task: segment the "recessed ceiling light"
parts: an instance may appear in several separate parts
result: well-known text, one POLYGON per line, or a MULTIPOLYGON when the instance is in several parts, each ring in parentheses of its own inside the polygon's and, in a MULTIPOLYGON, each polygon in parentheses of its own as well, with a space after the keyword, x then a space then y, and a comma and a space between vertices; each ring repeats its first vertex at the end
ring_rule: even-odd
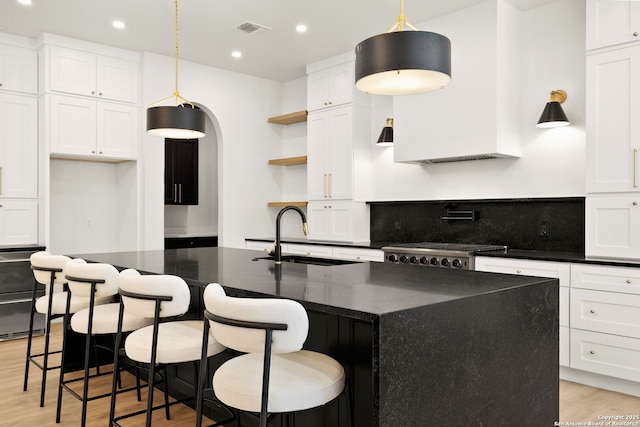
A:
POLYGON ((31 5, 32 3, 32 1, 30 0, 18 0, 18 4, 19 3, 23 5, 31 5))
POLYGON ((306 32, 308 28, 307 27, 305 24, 298 24, 296 27, 296 31, 300 33, 302 33, 306 32))
POLYGON ((122 21, 118 20, 114 20, 112 23, 112 26, 117 29, 124 29, 125 27, 125 23, 122 21))
POLYGON ((240 58, 242 55, 243 54, 239 51, 233 51, 231 54, 232 57, 236 58, 240 58))

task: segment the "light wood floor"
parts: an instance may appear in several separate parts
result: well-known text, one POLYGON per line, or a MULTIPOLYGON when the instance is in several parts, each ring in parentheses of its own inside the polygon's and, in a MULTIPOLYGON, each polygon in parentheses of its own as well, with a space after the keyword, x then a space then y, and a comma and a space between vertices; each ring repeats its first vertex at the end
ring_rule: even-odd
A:
MULTIPOLYGON (((9 427, 20 426, 55 426, 55 417, 57 393, 58 370, 49 371, 45 407, 39 408, 40 370, 32 366, 30 374, 28 391, 23 392, 24 359, 26 351, 26 338, 10 341, 0 342, 0 403, 0 425, 9 427)), ((640 398, 565 381, 560 381, 560 422, 598 422, 598 415, 631 415, 640 414, 640 398)), ((153 425, 158 427, 167 426, 187 426, 195 424, 195 414, 193 410, 183 405, 177 405, 172 408, 172 421, 166 421, 161 410, 154 414, 153 425)), ((109 398, 90 401, 88 408, 87 426, 105 427, 108 423, 109 398)), ((63 397, 63 409, 60 426, 78 426, 80 421, 81 403, 65 391, 63 397)), ((146 396, 143 392, 143 403, 138 403, 134 392, 119 396, 117 402, 118 413, 131 412, 131 408, 142 409, 146 402, 146 396)), ((108 379, 101 384, 91 383, 94 392, 109 391, 112 384, 108 379)), ((52 333, 52 348, 60 348, 60 328, 57 324, 52 333)), ((122 421, 123 426, 144 426, 144 416, 122 421)), ((39 337, 34 340, 37 351, 41 348, 44 341, 43 337, 39 337)), ((162 395, 157 392, 156 402, 161 402, 162 395)))
MULTIPOLYGON (((0 342, 0 416, 0 426, 13 427, 52 426, 80 426, 81 402, 67 392, 63 392, 61 423, 55 424, 59 370, 51 370, 48 374, 44 408, 39 407, 41 376, 43 372, 32 364, 29 376, 28 390, 23 393, 24 370, 27 338, 0 342)), ((184 405, 179 404, 171 407, 171 420, 167 421, 162 410, 154 411, 153 426, 195 426, 195 411, 184 405)), ((87 427, 106 427, 108 422, 110 398, 109 397, 88 402, 87 427)), ((116 415, 132 412, 146 408, 147 389, 143 387, 142 402, 137 401, 135 391, 118 395, 116 415)), ((109 375, 91 380, 89 395, 108 393, 112 387, 109 375)), ((59 350, 61 342, 61 326, 58 322, 52 329, 52 340, 51 348, 59 350)), ((120 421, 122 426, 145 426, 145 415, 120 421)), ((33 339, 35 348, 31 353, 41 353, 44 345, 44 337, 38 337, 33 339)), ((135 381, 133 375, 123 375, 123 386, 133 385, 135 381)), ((160 404, 163 400, 163 394, 156 390, 153 404, 160 404)), ((52 364, 59 364, 59 358, 51 357, 52 364)), ((78 382, 77 392, 81 393, 82 382, 78 382)), ((205 418, 202 425, 212 422, 205 418)))

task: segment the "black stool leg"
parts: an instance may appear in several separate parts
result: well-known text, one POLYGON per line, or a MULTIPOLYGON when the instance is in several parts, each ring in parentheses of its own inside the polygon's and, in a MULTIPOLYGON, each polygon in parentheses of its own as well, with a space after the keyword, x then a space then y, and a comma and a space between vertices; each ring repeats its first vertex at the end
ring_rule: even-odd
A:
POLYGON ((64 380, 64 359, 66 348, 66 336, 70 321, 69 316, 71 297, 70 291, 67 295, 65 314, 63 320, 63 330, 62 349, 60 367, 60 373, 58 389, 58 394, 56 416, 56 423, 60 423, 61 414, 62 396, 64 380))
POLYGON ((51 313, 52 309, 53 297, 54 285, 53 285, 55 274, 56 273, 52 272, 49 290, 48 306, 46 323, 44 355, 43 363, 42 376, 41 390, 40 403, 40 407, 44 406, 45 393, 46 385, 46 380, 48 368, 49 348, 51 332, 51 313))
POLYGON ((29 329, 27 347, 25 369, 24 378, 23 391, 27 391, 28 385, 28 381, 29 371, 31 360, 31 352, 33 332, 34 317, 36 311, 35 307, 37 290, 38 285, 36 280, 34 279, 32 294, 31 310, 30 315, 29 329))

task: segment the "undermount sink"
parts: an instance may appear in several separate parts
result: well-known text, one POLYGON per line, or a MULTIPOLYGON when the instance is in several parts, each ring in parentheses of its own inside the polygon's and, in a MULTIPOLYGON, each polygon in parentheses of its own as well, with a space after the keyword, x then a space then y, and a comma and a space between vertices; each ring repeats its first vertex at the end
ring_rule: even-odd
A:
MULTIPOLYGON (((320 258, 306 256, 294 255, 282 255, 282 262, 305 264, 324 266, 330 266, 348 264, 359 263, 359 261, 345 260, 336 259, 320 258)), ((270 256, 268 257, 264 257, 254 258, 254 260, 261 260, 274 261, 274 257, 270 256)))

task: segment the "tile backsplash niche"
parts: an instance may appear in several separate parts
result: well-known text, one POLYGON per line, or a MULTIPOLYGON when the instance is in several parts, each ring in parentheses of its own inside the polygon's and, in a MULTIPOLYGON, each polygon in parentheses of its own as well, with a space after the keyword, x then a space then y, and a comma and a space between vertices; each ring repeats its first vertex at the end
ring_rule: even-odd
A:
POLYGON ((584 196, 567 198, 498 199, 484 200, 418 201, 370 202, 370 237, 372 242, 399 243, 432 242, 505 245, 512 249, 580 253, 584 254, 585 220, 584 208, 585 202, 584 196))

